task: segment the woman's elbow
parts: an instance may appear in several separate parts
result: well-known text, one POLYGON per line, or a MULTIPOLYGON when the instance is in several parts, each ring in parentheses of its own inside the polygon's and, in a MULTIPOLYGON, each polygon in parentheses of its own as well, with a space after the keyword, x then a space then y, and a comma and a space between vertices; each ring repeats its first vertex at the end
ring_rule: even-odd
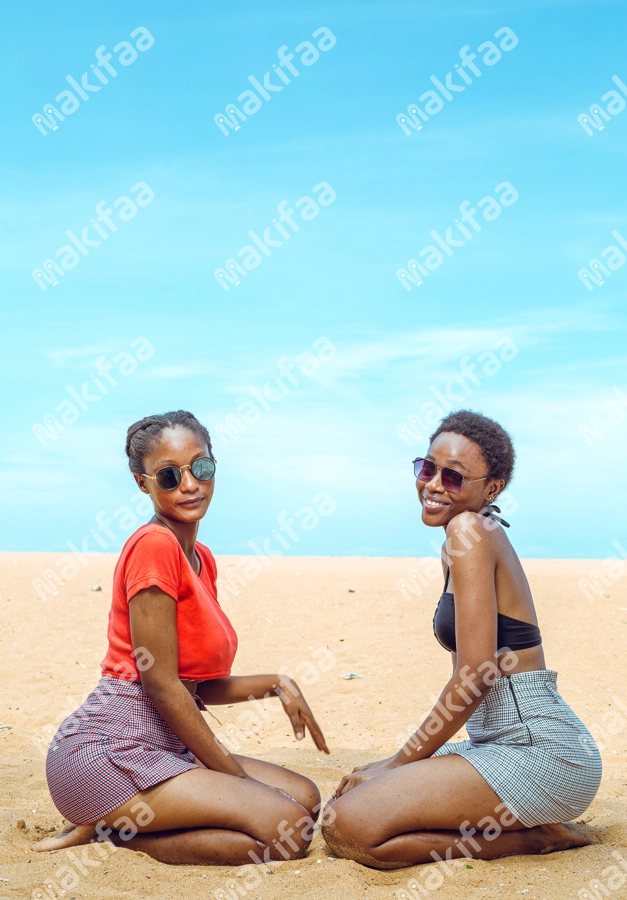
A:
POLYGON ((473 694, 475 698, 483 697, 489 692, 495 681, 500 675, 498 668, 493 662, 486 661, 477 664, 471 663, 458 665, 454 675, 455 680, 459 682, 461 688, 473 694))
POLYGON ((166 696, 171 695, 175 680, 166 675, 151 671, 150 674, 142 672, 141 681, 143 691, 149 699, 156 703, 165 698, 166 696))

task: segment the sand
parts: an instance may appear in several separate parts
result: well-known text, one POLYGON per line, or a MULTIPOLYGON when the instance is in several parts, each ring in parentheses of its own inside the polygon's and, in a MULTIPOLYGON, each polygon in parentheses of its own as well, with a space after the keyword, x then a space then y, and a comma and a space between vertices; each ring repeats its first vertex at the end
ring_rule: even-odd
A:
MULTIPOLYGON (((450 658, 433 638, 431 622, 441 580, 426 581, 419 596, 396 586, 419 561, 403 558, 278 558, 253 581, 222 601, 241 638, 233 675, 285 670, 297 677, 325 733, 332 755, 324 758, 309 741, 297 743, 277 700, 258 732, 245 737, 237 720, 247 704, 213 709, 222 727, 207 713, 210 725, 239 739, 240 752, 289 766, 315 779, 326 799, 346 770, 393 753, 448 678, 450 658), (350 680, 340 677, 351 671, 368 677, 350 680)), ((441 887, 435 873, 427 888, 410 890, 407 883, 425 884, 429 867, 377 872, 347 861, 329 859, 329 851, 318 833, 305 860, 274 865, 269 873, 243 879, 236 868, 168 867, 124 848, 68 879, 65 898, 251 898, 380 898, 432 896, 439 900, 493 897, 532 900, 576 897, 596 877, 607 883, 616 850, 627 860, 627 693, 624 652, 627 629, 627 576, 616 578, 603 598, 587 599, 578 586, 594 562, 529 560, 524 563, 536 600, 548 667, 558 669, 560 692, 603 743, 604 778, 597 798, 584 816, 597 843, 586 848, 542 856, 459 863, 443 875, 441 887)), ((2 794, 0 820, 0 897, 21 898, 54 896, 43 884, 68 876, 66 851, 40 855, 29 850, 32 843, 62 822, 47 792, 44 767, 46 745, 64 716, 78 706, 97 682, 103 652, 115 556, 93 555, 85 569, 45 602, 35 595, 31 582, 58 558, 53 554, 1 553, 0 603, 3 636, 0 663, 0 754, 2 794)), ((218 558, 221 575, 233 570, 234 558, 218 558)), ((608 892, 614 897, 627 897, 627 883, 608 892)))

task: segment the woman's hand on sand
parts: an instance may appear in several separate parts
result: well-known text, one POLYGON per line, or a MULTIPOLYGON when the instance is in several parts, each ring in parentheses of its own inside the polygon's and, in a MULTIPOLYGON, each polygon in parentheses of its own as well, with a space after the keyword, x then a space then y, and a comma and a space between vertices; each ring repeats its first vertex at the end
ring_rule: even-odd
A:
POLYGON ((325 753, 330 754, 323 734, 299 688, 294 681, 286 676, 282 676, 282 690, 279 695, 285 711, 291 722, 297 740, 303 740, 307 727, 317 749, 325 753))
POLYGON ((98 839, 98 835, 95 824, 80 824, 68 823, 56 835, 44 839, 33 845, 31 849, 38 852, 49 852, 90 843, 98 839))
POLYGON ((373 778, 390 771, 399 766, 395 756, 386 759, 377 761, 355 768, 352 773, 343 777, 338 787, 332 796, 332 799, 337 799, 348 791, 373 778))

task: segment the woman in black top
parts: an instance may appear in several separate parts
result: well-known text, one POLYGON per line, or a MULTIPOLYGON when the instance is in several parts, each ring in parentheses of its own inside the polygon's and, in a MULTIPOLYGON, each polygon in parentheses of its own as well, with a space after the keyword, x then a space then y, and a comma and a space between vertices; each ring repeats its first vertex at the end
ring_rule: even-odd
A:
POLYGON ((467 410, 448 415, 432 436, 427 456, 414 462, 423 523, 446 530, 442 558, 447 582, 434 619, 435 636, 452 655, 453 673, 421 727, 393 757, 358 768, 343 778, 330 803, 336 818, 322 830, 333 853, 378 868, 392 868, 464 856, 488 859, 507 855, 550 852, 588 844, 591 840, 568 820, 580 816, 596 796, 601 776, 600 756, 591 735, 556 690, 557 673, 546 669, 534 604, 524 571, 492 504, 511 478, 515 453, 509 436, 495 421, 467 410), (471 739, 447 744, 465 724, 471 739))

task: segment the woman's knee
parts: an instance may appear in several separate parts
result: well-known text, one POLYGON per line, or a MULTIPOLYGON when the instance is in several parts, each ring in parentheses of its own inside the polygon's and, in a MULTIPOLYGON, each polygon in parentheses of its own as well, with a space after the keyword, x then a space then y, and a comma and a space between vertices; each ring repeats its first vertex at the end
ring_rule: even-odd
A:
POLYGON ((314 835, 315 820, 299 802, 290 802, 289 807, 283 807, 270 827, 266 829, 264 840, 270 851, 271 859, 278 860, 300 859, 305 856, 314 835))
POLYGON ((321 829, 322 835, 329 846, 334 850, 338 851, 355 843, 355 836, 356 822, 348 806, 340 800, 328 804, 324 811, 321 829))
POLYGON ((292 795, 294 799, 306 809, 315 822, 319 817, 321 806, 321 797, 320 792, 316 784, 308 778, 298 774, 298 781, 295 785, 295 789, 292 795))
POLYGON ((334 803, 327 805, 323 814, 321 830, 325 841, 336 856, 355 860, 370 865, 376 865, 375 851, 361 812, 353 804, 342 802, 341 798, 334 803))

